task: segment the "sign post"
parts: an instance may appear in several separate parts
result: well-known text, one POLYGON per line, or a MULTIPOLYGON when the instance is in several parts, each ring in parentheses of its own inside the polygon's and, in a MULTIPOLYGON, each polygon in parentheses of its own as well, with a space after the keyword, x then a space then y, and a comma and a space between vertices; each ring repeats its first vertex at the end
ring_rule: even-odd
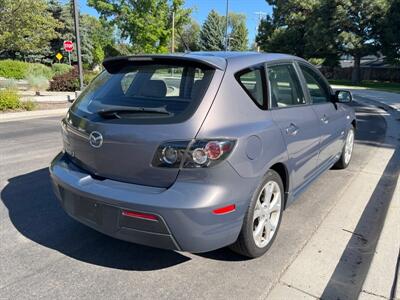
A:
POLYGON ((74 17, 75 33, 77 50, 78 66, 79 73, 80 89, 82 92, 84 83, 83 82, 83 72, 82 63, 81 50, 81 46, 79 28, 79 11, 78 7, 77 0, 73 0, 74 12, 74 17))
POLYGON ((68 53, 69 63, 71 66, 71 52, 74 50, 74 46, 72 41, 68 40, 66 42, 65 40, 63 44, 64 46, 64 50, 68 53))

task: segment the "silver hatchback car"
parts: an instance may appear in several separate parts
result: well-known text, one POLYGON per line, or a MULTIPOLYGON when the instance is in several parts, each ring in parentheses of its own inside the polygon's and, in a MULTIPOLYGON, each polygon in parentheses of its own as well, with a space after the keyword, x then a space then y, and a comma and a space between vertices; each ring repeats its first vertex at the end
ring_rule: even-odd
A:
POLYGON ((66 212, 75 219, 105 234, 128 241, 156 247, 193 252, 204 252, 230 245, 232 249, 248 257, 258 257, 267 251, 276 237, 284 210, 318 175, 332 167, 346 168, 351 160, 356 124, 354 111, 345 104, 353 99, 347 90, 334 93, 319 71, 303 59, 283 54, 239 53, 231 52, 201 52, 180 55, 160 55, 121 57, 106 60, 103 64, 105 69, 81 94, 62 121, 63 150, 52 162, 50 170, 55 192, 66 212))

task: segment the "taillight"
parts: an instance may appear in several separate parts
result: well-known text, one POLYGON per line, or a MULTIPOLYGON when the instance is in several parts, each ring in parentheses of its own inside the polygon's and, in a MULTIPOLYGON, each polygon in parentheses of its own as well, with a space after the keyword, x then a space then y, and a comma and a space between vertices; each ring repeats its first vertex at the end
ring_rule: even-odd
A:
POLYGON ((226 159, 233 149, 236 141, 221 139, 222 140, 212 140, 204 140, 182 141, 168 142, 159 146, 153 160, 152 165, 158 167, 184 168, 188 168, 211 167, 226 159))

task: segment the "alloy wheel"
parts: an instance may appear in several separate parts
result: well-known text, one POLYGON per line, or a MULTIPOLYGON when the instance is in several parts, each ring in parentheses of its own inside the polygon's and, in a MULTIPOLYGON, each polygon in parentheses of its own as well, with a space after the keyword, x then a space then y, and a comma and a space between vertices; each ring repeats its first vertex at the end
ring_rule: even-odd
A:
POLYGON ((346 140, 344 152, 344 160, 346 165, 349 163, 351 158, 354 144, 354 132, 353 130, 349 130, 346 140))
POLYGON ((258 248, 262 248, 266 247, 276 233, 279 222, 281 215, 282 197, 282 193, 280 188, 278 184, 274 181, 268 181, 261 190, 257 199, 253 215, 253 235, 254 241, 258 248))

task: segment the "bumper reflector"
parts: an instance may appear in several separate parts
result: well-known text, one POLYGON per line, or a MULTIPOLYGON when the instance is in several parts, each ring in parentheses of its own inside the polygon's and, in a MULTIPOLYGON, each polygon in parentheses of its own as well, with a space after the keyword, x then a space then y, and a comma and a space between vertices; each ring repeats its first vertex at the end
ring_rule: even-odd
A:
POLYGON ((213 213, 218 215, 225 214, 235 211, 236 207, 234 204, 233 204, 220 208, 216 209, 212 211, 213 213))
POLYGON ((158 220, 157 216, 150 214, 125 210, 123 210, 122 213, 123 216, 129 217, 142 219, 154 221, 158 221, 158 220))

